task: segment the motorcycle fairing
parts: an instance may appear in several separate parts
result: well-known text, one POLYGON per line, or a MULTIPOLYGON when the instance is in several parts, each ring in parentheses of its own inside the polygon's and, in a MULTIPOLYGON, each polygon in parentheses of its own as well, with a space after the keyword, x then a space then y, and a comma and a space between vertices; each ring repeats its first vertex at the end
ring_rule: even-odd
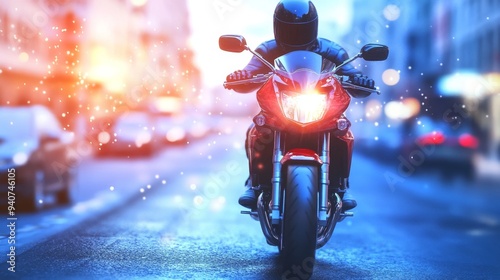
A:
POLYGON ((343 88, 340 83, 330 72, 334 65, 331 61, 325 59, 318 54, 307 51, 295 51, 284 55, 276 59, 275 63, 278 68, 272 78, 267 81, 257 92, 257 100, 262 110, 261 114, 266 118, 266 125, 271 127, 280 131, 287 130, 299 132, 312 132, 333 130, 337 130, 337 121, 347 108, 350 102, 350 97, 343 88), (307 123, 301 123, 293 120, 285 116, 284 107, 282 103, 284 94, 295 96, 300 95, 310 94, 327 95, 326 102, 327 106, 325 111, 318 120, 307 123))

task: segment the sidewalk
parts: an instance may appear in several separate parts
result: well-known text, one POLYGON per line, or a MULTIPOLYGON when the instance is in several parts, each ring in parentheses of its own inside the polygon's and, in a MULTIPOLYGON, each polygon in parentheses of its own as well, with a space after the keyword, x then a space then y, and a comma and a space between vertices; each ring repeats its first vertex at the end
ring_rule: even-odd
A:
POLYGON ((477 156, 474 160, 476 171, 477 180, 482 182, 483 181, 496 183, 500 189, 500 161, 495 159, 487 158, 484 156, 477 156))
POLYGON ((387 185, 382 187, 390 188, 393 194, 404 193, 420 200, 425 207, 425 203, 437 203, 441 205, 445 211, 449 211, 450 215, 456 216, 480 222, 487 221, 489 226, 497 227, 500 223, 500 209, 498 202, 500 199, 500 171, 498 162, 490 162, 483 160, 479 163, 478 167, 483 169, 478 177, 474 180, 467 180, 457 177, 445 180, 440 176, 438 172, 427 172, 413 175, 409 177, 402 177, 392 182, 387 181, 386 173, 393 173, 397 175, 397 164, 387 163, 382 163, 371 157, 359 154, 354 159, 359 166, 376 166, 376 168, 368 168, 363 171, 363 176, 369 178, 373 178, 373 181, 382 182, 387 185))

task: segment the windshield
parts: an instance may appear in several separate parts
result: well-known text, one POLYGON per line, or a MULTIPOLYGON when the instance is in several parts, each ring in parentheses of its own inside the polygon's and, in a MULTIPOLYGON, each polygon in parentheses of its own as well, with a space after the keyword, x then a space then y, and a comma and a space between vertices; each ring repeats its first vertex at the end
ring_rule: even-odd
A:
POLYGON ((277 69, 274 79, 279 91, 283 90, 306 93, 316 92, 317 93, 326 92, 331 88, 324 88, 330 86, 331 71, 335 65, 334 63, 324 58, 320 55, 309 51, 295 51, 284 55, 276 59, 275 62, 277 69))
POLYGON ((321 73, 328 72, 332 71, 335 66, 333 62, 327 59, 316 53, 308 51, 293 51, 275 59, 275 65, 279 70, 287 72, 292 73, 300 69, 309 69, 317 73, 321 73))

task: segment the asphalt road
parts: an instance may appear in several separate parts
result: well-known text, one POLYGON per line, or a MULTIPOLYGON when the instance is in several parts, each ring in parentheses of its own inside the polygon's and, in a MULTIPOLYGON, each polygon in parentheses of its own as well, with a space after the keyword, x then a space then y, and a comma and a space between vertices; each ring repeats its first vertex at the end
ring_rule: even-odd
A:
MULTIPOLYGON (((75 205, 66 207, 50 206, 39 214, 18 214, 17 244, 15 273, 8 271, 7 255, 9 251, 4 227, 0 241, 2 260, 0 267, 0 279, 282 279, 277 248, 267 245, 257 222, 238 212, 243 209, 236 203, 248 171, 241 141, 246 123, 233 123, 236 127, 187 146, 167 149, 150 159, 86 159, 81 161, 75 205)), ((358 201, 355 216, 340 223, 329 243, 318 251, 313 279, 500 279, 500 211, 498 201, 500 197, 500 187, 494 183, 442 182, 432 174, 419 174, 403 180, 388 180, 388 175, 395 174, 397 166, 379 163, 360 155, 354 155, 351 181, 352 191, 358 201)))

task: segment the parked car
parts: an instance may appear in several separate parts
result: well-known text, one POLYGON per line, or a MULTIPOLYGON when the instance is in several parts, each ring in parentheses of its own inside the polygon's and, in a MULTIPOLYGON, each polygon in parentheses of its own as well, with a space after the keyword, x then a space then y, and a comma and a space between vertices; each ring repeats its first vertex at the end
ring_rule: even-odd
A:
POLYGON ((403 147, 403 154, 406 159, 419 167, 438 171, 443 175, 447 177, 459 175, 471 180, 475 176, 474 163, 474 155, 477 154, 479 146, 479 140, 475 132, 472 120, 461 116, 449 119, 424 117, 419 118, 409 125, 405 141, 403 147))
MULTIPOLYGON (((42 208, 44 199, 48 194, 54 194, 58 202, 64 204, 70 203, 74 172, 73 163, 70 150, 74 148, 74 133, 63 130, 60 123, 52 112, 46 107, 39 105, 33 106, 9 107, 0 107, 0 166, 1 178, 0 182, 2 195, 7 195, 7 190, 15 194, 15 203, 14 208, 35 211, 42 208), (14 178, 14 188, 7 188, 8 178, 14 178)), ((7 201, 7 198, 1 200, 7 201)))
POLYGON ((184 102, 181 98, 173 96, 157 96, 151 98, 144 109, 154 118, 155 122, 154 137, 156 142, 163 145, 182 145, 203 137, 207 135, 211 130, 212 125, 207 125, 208 115, 201 113, 193 107, 184 106, 184 102))
POLYGON ((158 146, 154 138, 155 123, 153 118, 147 113, 139 111, 131 111, 119 115, 113 122, 107 130, 100 131, 97 137, 100 147, 98 151, 99 155, 108 155, 112 154, 128 156, 135 155, 151 156, 158 146))
POLYGON ((156 114, 155 119, 155 139, 161 144, 185 144, 189 141, 188 138, 189 134, 188 125, 189 121, 185 115, 169 114, 156 114))
POLYGON ((210 127, 205 123, 207 117, 197 114, 180 113, 178 114, 155 114, 155 137, 159 143, 166 145, 180 144, 181 145, 186 144, 191 141, 204 137, 210 132, 210 127))

